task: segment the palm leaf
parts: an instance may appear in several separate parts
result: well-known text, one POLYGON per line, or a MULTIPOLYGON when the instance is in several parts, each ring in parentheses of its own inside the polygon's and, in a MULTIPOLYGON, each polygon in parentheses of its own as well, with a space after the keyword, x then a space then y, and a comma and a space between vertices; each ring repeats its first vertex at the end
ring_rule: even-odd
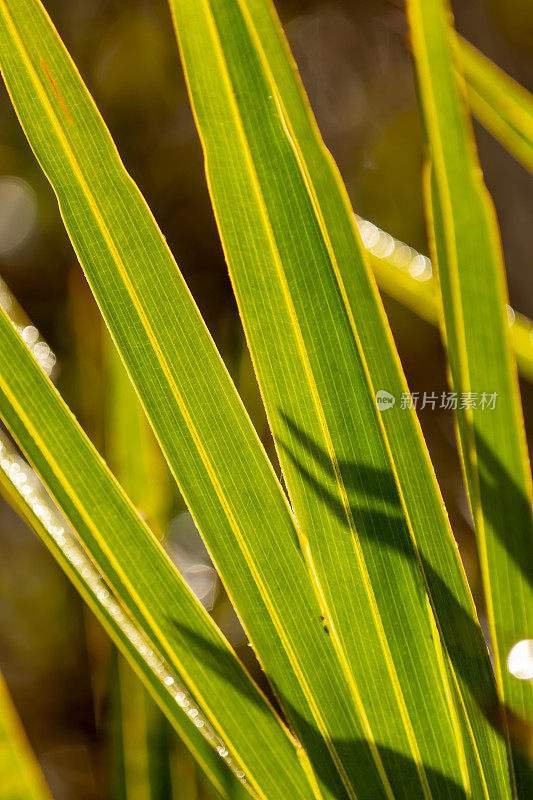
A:
POLYGON ((473 113, 488 131, 529 171, 533 173, 533 98, 531 94, 464 39, 458 37, 453 41, 457 58, 467 84, 468 100, 473 113))
MULTIPOLYGON (((178 725, 189 716, 189 726, 196 725, 238 771, 244 768, 253 787, 265 798, 276 796, 281 783, 286 783, 286 791, 297 797, 309 797, 309 790, 293 745, 270 706, 257 689, 214 624, 187 587, 119 487, 28 350, 3 310, 0 314, 0 349, 11 357, 0 364, 0 414, 73 527, 94 566, 91 579, 95 595, 106 604, 106 624, 139 671, 173 723, 178 725), (194 702, 184 696, 178 680, 193 694, 194 702), (214 671, 208 654, 217 653, 218 668, 214 671), (258 741, 264 736, 266 749, 258 750, 258 741), (258 737, 250 742, 249 729, 255 729, 258 737), (268 751, 273 760, 268 767, 268 751), (242 743, 251 760, 241 749, 242 743)), ((74 563, 68 561, 71 546, 60 527, 51 525, 56 547, 72 578, 74 563)), ((38 499, 32 506, 46 524, 49 512, 41 509, 38 499)), ((82 557, 79 546, 75 558, 82 557)), ((75 573, 76 586, 81 583, 75 573)))
MULTIPOLYGON (((506 309, 507 297, 504 266, 495 213, 479 167, 470 122, 461 96, 462 84, 453 71, 453 34, 449 29, 449 8, 442 0, 413 0, 408 4, 414 55, 431 159, 433 177, 431 194, 432 216, 444 317, 444 330, 454 390, 470 399, 458 412, 459 435, 481 564, 497 684, 507 709, 508 725, 515 716, 533 722, 533 687, 526 681, 518 680, 507 668, 507 658, 514 644, 529 637, 533 607, 533 589, 528 571, 533 535, 531 510, 532 490, 515 364, 511 349, 506 309)), ((531 771, 520 766, 518 757, 517 795, 524 798, 531 795, 531 771)))
POLYGON ((138 648, 146 640, 130 626, 124 630, 122 625, 117 623, 117 605, 114 597, 103 595, 102 577, 86 554, 77 538, 43 487, 38 477, 31 468, 18 454, 6 435, 0 431, 0 494, 27 523, 51 552, 126 659, 131 664, 169 719, 182 740, 193 755, 216 794, 224 800, 243 799, 249 797, 249 793, 232 774, 218 754, 197 728, 192 726, 183 714, 176 714, 172 694, 161 679, 154 680, 153 672, 138 648))
MULTIPOLYGON (((316 730, 327 740, 352 736, 345 723, 351 707, 350 693, 320 619, 321 607, 299 551, 297 526, 279 483, 170 253, 142 197, 120 163, 112 139, 48 17, 37 0, 2 0, 0 7, 0 59, 6 84, 27 136, 58 197, 64 222, 97 300, 171 468, 259 658, 276 691, 300 719, 299 732, 318 767, 334 782, 336 771, 316 730)), ((209 661, 213 670, 220 662, 216 656, 209 661)))
POLYGON ((361 253, 352 214, 339 179, 315 129, 271 6, 262 0, 217 0, 194 3, 172 0, 172 8, 188 86, 205 155, 208 182, 219 229, 254 364, 300 530, 302 546, 322 600, 324 618, 338 654, 340 667, 352 682, 353 702, 367 747, 365 766, 347 758, 339 771, 347 792, 401 796, 404 791, 428 796, 444 792, 443 775, 461 784, 484 785, 479 791, 507 793, 505 751, 477 703, 497 704, 486 652, 415 415, 398 407, 379 418, 373 401, 376 389, 386 388, 399 399, 406 387, 376 293, 361 253), (460 640, 468 650, 469 668, 449 666, 460 640), (403 783, 407 758, 417 765, 409 789, 403 783), (428 717, 440 720, 430 736, 422 732, 428 717), (473 726, 463 730, 463 701, 468 707, 473 726), (442 657, 436 628, 440 624, 448 654, 442 657), (455 688, 460 690, 459 709, 455 704, 455 688))

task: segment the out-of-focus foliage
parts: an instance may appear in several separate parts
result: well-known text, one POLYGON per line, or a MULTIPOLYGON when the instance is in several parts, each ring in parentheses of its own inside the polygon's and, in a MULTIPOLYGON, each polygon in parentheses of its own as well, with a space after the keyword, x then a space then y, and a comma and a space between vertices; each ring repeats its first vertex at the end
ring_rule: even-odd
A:
POLYGON ((6 800, 52 800, 39 766, 28 744, 24 730, 21 724, 2 676, 0 674, 0 775, 2 779, 1 795, 6 800))

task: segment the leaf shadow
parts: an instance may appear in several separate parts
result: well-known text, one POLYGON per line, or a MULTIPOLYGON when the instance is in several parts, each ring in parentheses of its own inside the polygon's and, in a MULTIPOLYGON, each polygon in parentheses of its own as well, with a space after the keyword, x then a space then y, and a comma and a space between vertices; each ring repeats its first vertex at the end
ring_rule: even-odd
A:
POLYGON ((533 558, 524 557, 531 553, 533 531, 531 506, 527 498, 499 457, 477 430, 475 436, 480 482, 480 491, 483 498, 489 524, 526 581, 533 587, 533 558), (509 498, 505 504, 500 503, 498 497, 509 498))
MULTIPOLYGON (((484 716, 499 736, 504 737, 504 714, 507 721, 513 747, 513 756, 518 781, 529 787, 527 794, 533 787, 533 777, 530 758, 525 755, 532 733, 531 726, 501 705, 496 690, 488 649, 478 624, 461 604, 443 576, 440 565, 432 555, 423 551, 418 541, 418 559, 438 620, 446 649, 454 669, 461 677, 462 683, 484 716)), ((400 551, 403 556, 412 559, 415 552, 405 547, 397 527, 404 515, 392 474, 368 465, 340 461, 338 466, 351 502, 351 508, 358 535, 372 537, 385 546, 400 551), (359 508, 358 498, 365 496, 366 510, 359 508), (385 500, 388 511, 382 511, 385 500)), ((496 498, 501 490, 510 500, 506 505, 512 508, 515 523, 511 532, 501 505, 496 502, 487 503, 488 520, 501 540, 507 552, 526 579, 533 585, 533 560, 523 557, 532 547, 527 537, 530 530, 531 510, 527 499, 499 458, 478 433, 476 439, 479 463, 481 491, 496 498)), ((300 472, 312 492, 333 511, 341 523, 346 522, 346 512, 338 497, 327 488, 326 482, 321 482, 297 456, 287 442, 278 439, 278 444, 300 472)), ((281 416, 290 434, 311 458, 321 473, 333 479, 333 468, 327 452, 281 410, 281 416)))
MULTIPOLYGON (((347 800, 349 796, 340 781, 333 778, 332 761, 323 738, 316 725, 304 717, 284 696, 275 683, 270 680, 274 693, 299 741, 305 749, 313 770, 320 784, 327 789, 329 797, 338 800, 347 800)), ((341 762, 352 779, 359 774, 359 780, 355 779, 353 788, 358 800, 386 800, 382 782, 375 768, 368 744, 364 739, 350 740, 335 738, 331 743, 341 762)), ((426 796, 421 786, 417 767, 413 760, 377 743, 377 750, 385 768, 393 790, 395 800, 425 800, 426 796)), ((231 654, 209 641, 180 621, 175 621, 175 625, 190 648, 209 670, 223 677, 231 673, 231 654)), ((464 789, 448 777, 433 769, 425 768, 425 772, 434 800, 468 800, 464 789)), ((257 696, 240 683, 240 688, 250 702, 257 702, 257 696)), ((254 731, 250 731, 250 737, 254 738, 254 731)))
MULTIPOLYGON (((419 562, 439 620, 446 649, 454 669, 460 677, 462 686, 499 736, 503 736, 502 710, 496 694, 488 652, 477 623, 461 604, 448 584, 439 564, 423 551, 418 551, 419 562)), ((406 558, 413 559, 416 552, 406 544, 404 532, 398 529, 406 524, 393 477, 388 470, 378 470, 373 466, 339 462, 339 468, 345 482, 358 535, 372 537, 385 547, 393 548, 406 558)), ((313 769, 320 782, 336 800, 347 800, 348 796, 332 766, 332 758, 314 721, 306 719, 269 675, 265 675, 290 725, 306 751, 313 769)), ((342 523, 346 524, 346 510, 339 500, 328 488, 332 475, 332 467, 328 454, 290 419, 283 415, 287 430, 318 468, 313 474, 286 442, 278 440, 278 444, 300 472, 313 495, 328 506, 342 523), (322 473, 327 479, 323 482, 316 477, 322 473)), ((368 744, 365 740, 335 738, 332 744, 342 763, 347 765, 358 800, 379 800, 385 796, 368 744)), ((413 760, 378 743, 377 750, 391 782, 395 800, 423 800, 424 794, 416 765, 413 760)), ((227 661, 230 655, 202 638, 182 622, 176 621, 176 625, 187 644, 210 670, 224 676, 233 673, 227 661)), ((433 769, 424 767, 434 800, 466 800, 465 790, 454 781, 433 769)), ((492 482, 509 481, 497 459, 485 451, 484 458, 487 474, 492 482)), ((246 694, 251 702, 256 702, 255 696, 251 692, 246 694)), ((524 723, 517 719, 518 728, 524 723)), ((322 626, 322 621, 317 619, 316 624, 322 626)), ((517 501, 523 509, 523 501, 517 501)))

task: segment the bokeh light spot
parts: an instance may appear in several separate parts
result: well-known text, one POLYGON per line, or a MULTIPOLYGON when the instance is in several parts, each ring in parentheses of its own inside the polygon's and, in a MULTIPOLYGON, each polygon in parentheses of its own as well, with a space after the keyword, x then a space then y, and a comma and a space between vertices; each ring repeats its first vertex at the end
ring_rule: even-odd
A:
POLYGON ((514 644, 509 652, 507 660, 508 671, 515 677, 521 680, 533 680, 533 639, 523 639, 514 644))
POLYGON ((11 176, 2 176, 0 180, 0 255, 5 255, 16 249, 26 241, 34 230, 37 219, 37 203, 34 191, 26 182, 19 178, 11 176))

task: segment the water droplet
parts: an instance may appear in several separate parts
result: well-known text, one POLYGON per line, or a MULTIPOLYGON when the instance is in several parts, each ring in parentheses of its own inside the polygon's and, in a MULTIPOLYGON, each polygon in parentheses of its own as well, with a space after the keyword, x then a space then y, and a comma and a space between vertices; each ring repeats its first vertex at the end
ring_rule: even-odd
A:
POLYGON ((32 325, 28 325, 23 329, 21 334, 24 341, 29 345, 33 344, 37 341, 39 337, 39 333, 36 327, 32 325))
POLYGON ((413 259, 416 254, 409 246, 403 243, 396 241, 394 250, 390 258, 391 263, 401 269, 406 269, 413 259))
POLYGON ((360 227, 361 235, 364 246, 369 250, 376 246, 379 240, 380 233, 377 227, 371 223, 367 223, 367 225, 363 227, 360 227))
POLYGON ((414 278, 420 281, 428 280, 432 275, 432 268, 430 260, 426 257, 418 253, 413 259, 409 267, 409 274, 414 278))
POLYGON ((371 248, 371 252, 377 257, 384 259, 389 258, 395 247, 395 243, 393 237, 383 231, 379 231, 379 237, 377 243, 371 248))

